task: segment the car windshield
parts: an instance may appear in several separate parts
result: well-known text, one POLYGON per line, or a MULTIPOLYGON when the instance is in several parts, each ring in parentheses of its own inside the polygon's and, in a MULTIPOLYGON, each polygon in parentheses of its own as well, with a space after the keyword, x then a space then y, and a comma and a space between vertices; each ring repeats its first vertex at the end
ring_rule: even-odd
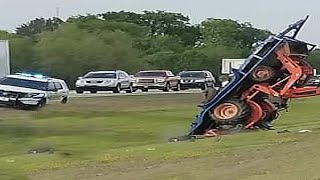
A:
POLYGON ((142 72, 139 72, 134 76, 139 77, 165 77, 166 75, 166 73, 164 72, 151 71, 147 72, 146 71, 142 72))
POLYGON ((316 76, 312 76, 314 77, 311 77, 309 81, 320 80, 320 77, 316 76))
POLYGON ((85 74, 84 78, 102 78, 115 79, 116 77, 116 73, 90 73, 86 75, 85 74))
POLYGON ((180 77, 184 78, 185 77, 191 77, 200 78, 204 78, 205 76, 206 75, 202 72, 181 72, 180 75, 180 77))
POLYGON ((31 80, 19 79, 15 78, 3 77, 5 78, 0 78, 0 85, 16 86, 17 87, 27 88, 41 90, 47 90, 48 82, 35 81, 31 80))

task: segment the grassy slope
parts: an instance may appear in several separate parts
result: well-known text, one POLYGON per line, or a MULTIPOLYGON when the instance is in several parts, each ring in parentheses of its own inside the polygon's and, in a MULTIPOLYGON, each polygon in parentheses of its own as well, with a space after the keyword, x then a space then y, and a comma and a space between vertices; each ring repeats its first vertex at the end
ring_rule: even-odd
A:
MULTIPOLYGON (((131 177, 141 171, 141 178, 180 179, 209 178, 213 176, 230 177, 224 175, 230 167, 236 174, 235 178, 273 178, 282 175, 291 175, 291 173, 280 171, 287 163, 283 163, 290 160, 288 164, 292 164, 291 170, 303 169, 300 160, 318 167, 320 163, 313 163, 318 154, 316 150, 320 145, 316 140, 320 135, 320 113, 317 109, 319 98, 292 101, 291 113, 284 113, 276 124, 277 128, 285 128, 291 130, 291 133, 278 134, 274 132, 266 132, 248 133, 226 136, 219 142, 213 139, 194 142, 172 143, 165 143, 170 136, 182 134, 187 131, 189 122, 194 116, 197 110, 196 105, 201 99, 201 95, 165 95, 89 98, 73 99, 67 106, 59 105, 51 106, 39 112, 16 111, 8 109, 2 109, 0 113, 0 179, 12 177, 16 175, 35 174, 34 178, 42 179, 46 177, 62 179, 67 175, 82 174, 83 177, 90 177, 95 175, 79 171, 83 167, 89 167, 96 164, 111 164, 122 169, 131 177), (56 152, 52 154, 27 155, 27 151, 35 147, 48 145, 55 148, 56 152), (312 129, 313 133, 305 134, 295 133, 301 129, 312 129), (151 164, 159 166, 158 171, 143 169, 151 164), (247 169, 259 167, 263 168, 251 175, 247 169), (219 168, 212 164, 204 165, 208 160, 220 164, 219 168), (246 169, 238 164, 245 161, 249 159, 246 169), (70 168, 72 170, 59 172, 64 167, 70 168), (128 161, 134 164, 137 169, 133 168, 128 161), (305 156, 300 151, 309 152, 305 156), (175 169, 168 169, 168 164, 175 169), (280 159, 282 163, 274 163, 280 159), (220 157, 227 158, 222 161, 220 157), (291 151, 292 155, 286 153, 291 151), (40 176, 36 175, 40 172, 40 176)), ((119 177, 118 169, 113 170, 108 165, 102 172, 108 171, 109 178, 119 177)), ((311 175, 318 174, 311 168, 306 168, 311 175)), ((293 177, 300 177, 293 173, 293 177)), ((22 179, 19 175, 17 179, 22 179)))

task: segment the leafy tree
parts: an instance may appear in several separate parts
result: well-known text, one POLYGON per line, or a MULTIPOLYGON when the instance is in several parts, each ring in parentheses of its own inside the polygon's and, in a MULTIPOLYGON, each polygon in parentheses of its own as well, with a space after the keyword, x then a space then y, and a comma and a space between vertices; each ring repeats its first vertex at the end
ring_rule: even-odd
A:
POLYGON ((253 27, 250 23, 245 23, 241 24, 241 31, 239 32, 239 36, 238 36, 241 43, 240 46, 242 48, 248 48, 248 49, 252 48, 252 45, 257 42, 261 40, 263 40, 268 37, 271 33, 270 31, 258 29, 253 27))
POLYGON ((9 33, 4 31, 0 31, 0 39, 9 40, 10 53, 11 65, 11 70, 14 72, 27 71, 31 71, 35 70, 34 53, 33 49, 34 43, 32 39, 28 37, 25 37, 14 34, 9 33))
POLYGON ((170 36, 161 36, 157 37, 146 37, 137 41, 136 40, 135 47, 141 50, 146 54, 152 54, 164 51, 180 52, 184 51, 185 47, 182 43, 180 43, 176 37, 170 36))
POLYGON ((108 12, 101 14, 97 15, 100 17, 105 20, 109 21, 113 21, 124 22, 136 24, 144 26, 146 25, 144 21, 145 21, 142 14, 139 14, 132 12, 118 11, 120 12, 108 12))
POLYGON ((40 35, 40 40, 35 47, 35 50, 37 54, 38 63, 43 71, 55 76, 66 78, 72 84, 78 75, 79 76, 88 71, 95 70, 103 70, 122 69, 131 72, 138 70, 138 68, 142 66, 142 62, 137 59, 139 52, 131 46, 132 40, 129 35, 120 31, 111 32, 109 31, 102 32, 97 34, 89 33, 80 29, 74 24, 67 24, 62 26, 54 32, 48 32, 40 35))
POLYGON ((211 46, 225 46, 230 47, 245 48, 250 49, 253 43, 259 40, 264 39, 270 34, 270 32, 254 28, 252 26, 250 23, 239 23, 236 21, 228 19, 209 19, 201 23, 201 31, 203 38, 204 43, 211 46))
POLYGON ((88 14, 86 15, 79 15, 70 17, 65 21, 68 23, 82 22, 86 22, 94 20, 99 20, 99 16, 97 15, 88 14))
POLYGON ((99 19, 83 20, 79 19, 81 20, 75 21, 74 19, 74 21, 80 29, 83 29, 91 33, 97 33, 105 31, 119 31, 119 30, 129 34, 134 38, 141 38, 146 36, 147 34, 147 29, 139 25, 131 23, 126 22, 110 21, 103 20, 99 19))
POLYGON ((208 66, 207 62, 209 61, 208 56, 203 52, 197 49, 190 49, 188 50, 187 50, 182 53, 181 53, 179 61, 176 63, 176 67, 177 67, 179 71, 186 70, 201 70, 205 69, 205 70, 214 68, 212 66, 208 66))
POLYGON ((173 70, 173 72, 176 68, 176 62, 179 58, 179 54, 176 53, 172 51, 163 51, 148 55, 145 57, 148 64, 152 69, 164 69, 173 70))
POLYGON ((320 72, 320 49, 315 49, 317 50, 314 50, 308 58, 308 62, 316 69, 317 69, 318 72, 320 72))
MULTIPOLYGON (((209 19, 198 25, 191 24, 189 17, 182 14, 162 11, 147 11, 139 13, 121 11, 119 12, 110 12, 94 15, 90 14, 71 17, 65 22, 57 18, 37 18, 17 28, 17 34, 0 31, 0 38, 10 40, 12 67, 13 71, 42 71, 50 75, 66 79, 72 85, 77 76, 81 76, 88 71, 94 70, 123 69, 131 73, 143 69, 169 69, 175 72, 183 70, 196 70, 207 69, 219 75, 221 66, 221 58, 243 58, 247 56, 253 43, 268 36, 270 32, 255 28, 249 23, 241 23, 228 19, 209 19)), ((310 56, 310 62, 318 68, 320 67, 317 61, 319 50, 310 56)))
POLYGON ((58 28, 63 22, 61 19, 54 17, 52 18, 47 19, 41 18, 37 18, 31 21, 16 28, 16 33, 20 35, 27 36, 31 36, 47 31, 52 31, 58 28))
POLYGON ((247 53, 246 49, 236 48, 237 47, 219 46, 206 46, 208 47, 200 48, 199 51, 208 57, 202 63, 202 67, 211 71, 215 74, 217 75, 220 74, 221 70, 222 59, 227 58, 246 58, 247 54, 247 53))
POLYGON ((149 28, 149 36, 164 36, 166 35, 178 37, 178 40, 185 44, 185 45, 192 46, 199 40, 200 36, 199 26, 190 25, 189 21, 190 21, 189 17, 185 16, 180 13, 171 13, 163 11, 155 11, 157 12, 150 11, 146 11, 142 14, 138 14, 131 12, 127 12, 122 11, 118 12, 108 12, 100 15, 103 19, 107 20, 123 22, 127 22, 137 24, 141 26, 149 28))

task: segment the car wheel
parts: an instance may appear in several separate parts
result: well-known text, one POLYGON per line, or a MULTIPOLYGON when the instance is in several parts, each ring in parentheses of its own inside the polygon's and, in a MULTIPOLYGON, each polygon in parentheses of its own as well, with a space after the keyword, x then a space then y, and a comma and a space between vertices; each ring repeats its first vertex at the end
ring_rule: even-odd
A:
POLYGON ((91 90, 90 93, 97 93, 97 90, 91 90))
POLYGON ((183 86, 182 87, 180 83, 180 90, 188 90, 188 88, 183 86))
POLYGON ((117 84, 113 91, 115 93, 120 93, 121 89, 121 85, 119 84, 117 84))
POLYGON ((43 99, 38 103, 39 104, 33 107, 29 107, 29 109, 34 110, 38 110, 42 108, 46 105, 46 99, 43 99))
POLYGON ((133 87, 133 92, 136 92, 138 89, 139 88, 133 87))
POLYGON ((204 83, 201 88, 201 90, 205 91, 209 88, 208 87, 207 83, 204 83))
POLYGON ((181 84, 179 83, 178 82, 177 87, 176 87, 172 90, 176 91, 180 91, 181 89, 181 84))
POLYGON ((77 94, 81 94, 85 91, 77 89, 76 92, 77 94))
POLYGON ((131 83, 129 86, 129 89, 125 91, 127 92, 125 93, 130 93, 134 92, 134 89, 131 83))
POLYGON ((62 104, 66 104, 68 101, 68 97, 64 97, 61 102, 62 104))
POLYGON ((170 90, 170 84, 168 83, 167 82, 163 90, 165 92, 171 91, 170 90))

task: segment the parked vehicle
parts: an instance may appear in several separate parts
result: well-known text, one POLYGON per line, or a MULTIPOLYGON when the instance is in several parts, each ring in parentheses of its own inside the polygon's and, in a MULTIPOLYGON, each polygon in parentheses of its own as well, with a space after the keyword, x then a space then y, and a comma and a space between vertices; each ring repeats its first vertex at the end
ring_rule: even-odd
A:
POLYGON ((315 75, 317 76, 314 76, 307 82, 305 86, 319 86, 320 82, 320 75, 315 75))
POLYGON ((138 72, 135 76, 136 82, 136 88, 146 92, 149 89, 157 89, 162 90, 166 92, 171 90, 178 91, 180 90, 180 78, 175 76, 171 71, 165 70, 151 70, 147 71, 142 71, 138 72))
POLYGON ((131 77, 132 87, 133 85, 133 89, 134 93, 138 88, 137 87, 137 80, 134 75, 129 75, 130 79, 131 77))
POLYGON ((114 93, 118 93, 123 90, 124 90, 128 93, 132 93, 134 91, 133 86, 133 79, 125 72, 120 70, 116 70, 114 71, 93 71, 86 74, 82 77, 79 77, 77 81, 76 82, 76 92, 78 93, 82 93, 85 91, 89 91, 92 93, 96 93, 99 91, 113 91, 114 93))
POLYGON ((183 71, 179 73, 179 75, 181 79, 181 89, 183 90, 193 88, 200 88, 201 90, 205 90, 209 87, 215 87, 216 80, 212 73, 208 71, 204 70, 202 71, 183 71))
POLYGON ((4 105, 17 107, 22 108, 38 108, 42 107, 48 103, 59 102, 64 104, 68 102, 69 89, 67 85, 64 80, 46 77, 47 76, 27 74, 17 73, 19 74, 10 75, 0 78, 0 104, 4 105))

